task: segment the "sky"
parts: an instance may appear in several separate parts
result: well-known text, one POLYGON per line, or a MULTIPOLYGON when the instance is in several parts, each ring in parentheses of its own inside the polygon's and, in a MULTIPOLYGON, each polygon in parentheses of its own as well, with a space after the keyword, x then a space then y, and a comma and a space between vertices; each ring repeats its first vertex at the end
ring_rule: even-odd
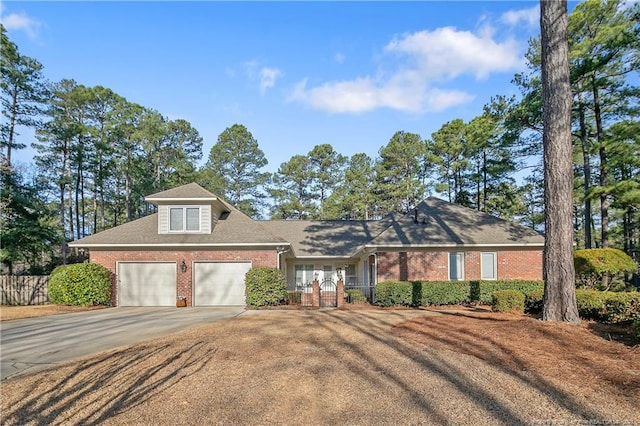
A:
MULTIPOLYGON (((530 39, 539 35, 539 1, 286 2, 149 2, 61 2, 3 1, 0 11, 0 19, 22 54, 36 58, 44 67, 44 75, 53 82, 67 77, 87 86, 104 86, 133 102, 157 110, 169 119, 187 119, 203 136, 203 165, 220 133, 234 124, 242 124, 253 134, 269 163, 265 170, 272 172, 294 155, 308 153, 315 145, 329 143, 343 156, 363 152, 374 158, 397 131, 414 132, 427 139, 445 123, 458 118, 468 121, 479 114, 492 96, 519 94, 512 82, 514 74, 527 70, 524 55, 530 39)), ((27 148, 15 154, 17 162, 30 163, 35 151, 27 148)), ((19 141, 29 144, 33 135, 23 131, 19 141)))

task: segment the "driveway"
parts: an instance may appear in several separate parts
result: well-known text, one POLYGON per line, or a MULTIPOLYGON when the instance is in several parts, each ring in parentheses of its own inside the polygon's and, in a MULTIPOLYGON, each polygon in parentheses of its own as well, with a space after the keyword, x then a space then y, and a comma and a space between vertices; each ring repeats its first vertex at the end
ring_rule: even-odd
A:
POLYGON ((130 345, 215 321, 232 318, 242 314, 246 311, 242 307, 224 308, 168 308, 142 307, 130 308, 116 308, 34 318, 15 320, 2 323, 0 363, 0 380, 43 369, 61 362, 122 346, 130 345))

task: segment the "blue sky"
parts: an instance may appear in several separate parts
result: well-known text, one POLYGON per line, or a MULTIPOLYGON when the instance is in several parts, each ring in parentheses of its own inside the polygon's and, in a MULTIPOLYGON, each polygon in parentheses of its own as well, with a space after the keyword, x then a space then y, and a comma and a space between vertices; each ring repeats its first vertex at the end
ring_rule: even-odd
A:
MULTIPOLYGON (((528 39, 540 33, 538 1, 358 2, 29 2, 8 1, 2 3, 1 19, 22 54, 34 57, 43 64, 46 77, 54 82, 67 77, 87 86, 104 85, 131 101, 155 109, 171 119, 183 118, 191 122, 204 138, 203 163, 221 131, 235 123, 244 124, 257 139, 269 162, 267 170, 274 171, 294 154, 306 154, 317 144, 328 143, 345 156, 363 152, 375 157, 397 130, 416 132, 426 139, 446 122, 460 117, 466 121, 480 114, 492 96, 518 93, 511 83, 514 74, 525 69, 524 55, 528 39)), ((17 154, 17 161, 30 162, 34 151, 27 149, 17 154)), ((22 143, 30 143, 28 132, 23 132, 22 143)))

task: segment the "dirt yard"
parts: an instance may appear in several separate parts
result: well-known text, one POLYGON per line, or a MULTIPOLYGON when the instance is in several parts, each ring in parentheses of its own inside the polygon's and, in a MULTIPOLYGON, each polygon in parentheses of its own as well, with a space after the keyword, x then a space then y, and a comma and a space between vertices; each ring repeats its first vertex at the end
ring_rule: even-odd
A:
POLYGON ((411 310, 354 309, 326 311, 249 312, 243 316, 127 348, 122 348, 69 363, 57 368, 5 381, 1 385, 2 424, 119 424, 144 425, 161 424, 469 424, 639 424, 640 420, 640 349, 603 339, 586 327, 542 323, 532 318, 487 313, 411 310))
POLYGON ((36 317, 52 315, 65 313, 78 312, 96 309, 106 308, 103 306, 88 307, 76 306, 52 305, 13 306, 0 305, 0 321, 14 320, 16 319, 36 317))

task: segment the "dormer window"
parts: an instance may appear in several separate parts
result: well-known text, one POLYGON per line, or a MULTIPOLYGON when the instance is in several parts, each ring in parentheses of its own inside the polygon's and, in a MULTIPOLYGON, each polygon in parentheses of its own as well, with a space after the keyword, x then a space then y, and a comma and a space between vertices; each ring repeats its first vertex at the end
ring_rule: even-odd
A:
POLYGON ((169 232, 200 232, 200 207, 177 207, 171 206, 169 209, 169 232))

